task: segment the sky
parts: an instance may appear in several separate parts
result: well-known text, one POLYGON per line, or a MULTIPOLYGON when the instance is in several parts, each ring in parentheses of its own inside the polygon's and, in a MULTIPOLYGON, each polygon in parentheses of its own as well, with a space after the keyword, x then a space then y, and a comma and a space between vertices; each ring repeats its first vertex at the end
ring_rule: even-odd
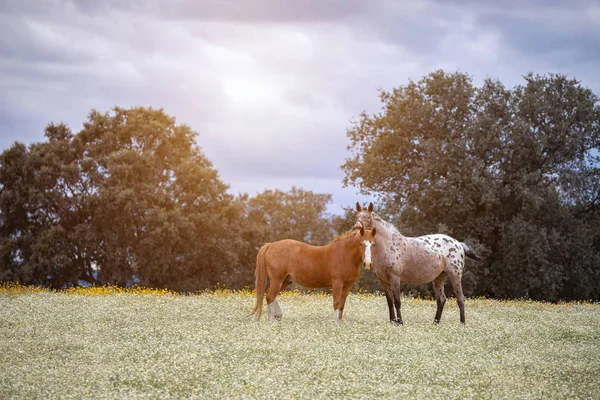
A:
POLYGON ((343 188, 341 166, 350 155, 346 130, 361 112, 376 113, 380 111, 378 89, 390 90, 441 68, 449 72, 468 72, 476 86, 489 76, 510 87, 524 82, 522 76, 528 73, 560 73, 576 78, 600 96, 600 1, 498 1, 284 0, 135 0, 0 0, 0 151, 9 147, 16 140, 26 143, 44 140, 43 129, 50 122, 64 122, 78 133, 92 108, 106 113, 113 107, 149 106, 161 109, 198 133, 197 141, 233 194, 247 191, 251 196, 266 189, 288 190, 293 186, 334 196, 328 212, 342 214, 342 207, 375 199, 369 195, 359 195, 356 187, 343 188))

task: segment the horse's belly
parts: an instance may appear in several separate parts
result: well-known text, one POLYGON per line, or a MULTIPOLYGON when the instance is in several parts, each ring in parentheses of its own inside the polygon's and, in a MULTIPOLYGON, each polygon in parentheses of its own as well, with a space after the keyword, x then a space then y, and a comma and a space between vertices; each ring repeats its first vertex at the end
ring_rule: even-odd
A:
POLYGON ((293 281, 302 286, 310 288, 320 288, 331 287, 331 280, 329 275, 325 276, 321 275, 311 275, 303 273, 301 274, 296 274, 292 273, 291 276, 293 281))
POLYGON ((290 271, 290 275, 293 281, 303 286, 310 288, 316 288, 331 287, 331 278, 329 270, 316 265, 305 265, 300 268, 295 268, 290 271))
POLYGON ((409 262, 399 266, 401 269, 400 279, 401 283, 410 284, 425 284, 432 281, 444 271, 444 265, 442 260, 435 257, 425 262, 409 262))
POLYGON ((416 277, 411 275, 405 277, 402 275, 399 281, 403 284, 412 284, 416 285, 425 284, 431 282, 435 277, 432 278, 419 276, 416 277))

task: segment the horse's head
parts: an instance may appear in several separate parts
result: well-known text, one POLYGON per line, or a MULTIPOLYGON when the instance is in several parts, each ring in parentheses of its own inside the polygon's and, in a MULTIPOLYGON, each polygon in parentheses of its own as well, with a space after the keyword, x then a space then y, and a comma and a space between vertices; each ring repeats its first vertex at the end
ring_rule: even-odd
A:
POLYGON ((361 225, 360 230, 360 241, 362 261, 366 270, 371 269, 371 247, 375 246, 375 242, 374 238, 377 232, 375 227, 370 230, 365 230, 361 225))
POLYGON ((362 208, 358 202, 356 204, 356 210, 357 212, 355 217, 356 221, 355 226, 357 228, 361 226, 366 230, 372 229, 373 225, 373 205, 374 204, 370 203, 367 209, 362 208))

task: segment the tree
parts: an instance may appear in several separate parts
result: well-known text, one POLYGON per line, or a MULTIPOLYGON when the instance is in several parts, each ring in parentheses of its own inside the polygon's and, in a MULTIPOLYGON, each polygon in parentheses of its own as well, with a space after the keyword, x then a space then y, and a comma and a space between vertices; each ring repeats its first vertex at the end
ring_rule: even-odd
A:
POLYGON ((16 143, 0 155, 0 280, 11 280, 60 288, 85 280, 91 283, 124 285, 137 284, 183 291, 191 291, 223 285, 240 288, 252 284, 257 250, 264 242, 291 238, 315 244, 324 244, 333 239, 331 219, 325 212, 332 196, 294 188, 287 192, 267 190, 251 199, 246 193, 236 198, 226 192, 228 188, 195 142, 197 134, 160 110, 145 108, 122 109, 117 107, 110 113, 91 112, 82 130, 75 135, 63 124, 50 124, 46 129, 46 141, 26 146, 16 143))
POLYGON ((48 142, 31 144, 28 149, 22 143, 16 143, 0 155, 0 225, 2 264, 3 268, 0 272, 0 280, 17 280, 29 283, 44 284, 60 287, 66 283, 83 279, 94 281, 91 259, 91 248, 93 233, 89 224, 90 212, 87 201, 86 184, 81 175, 77 149, 70 146, 73 136, 67 126, 50 124, 44 132, 48 142))
POLYGON ((315 193, 299 188, 293 187, 290 191, 286 192, 279 190, 266 190, 252 198, 248 199, 246 215, 250 223, 262 227, 263 231, 261 241, 273 241, 285 239, 292 239, 315 245, 324 245, 333 239, 331 221, 326 212, 326 207, 331 201, 331 195, 315 193))
POLYGON ((158 110, 143 108, 122 109, 116 107, 113 113, 92 112, 82 131, 73 136, 64 125, 50 125, 46 130, 47 142, 33 144, 28 149, 17 143, 0 156, 0 200, 2 241, 0 251, 3 260, 2 279, 18 279, 24 282, 58 286, 97 276, 100 282, 124 285, 135 281, 145 285, 188 291, 209 287, 221 281, 236 281, 240 272, 239 251, 243 246, 240 234, 241 205, 226 192, 227 188, 195 142, 196 134, 187 125, 175 125, 175 119, 158 110))
POLYGON ((102 279, 123 284, 135 273, 142 284, 157 287, 167 287, 178 290, 195 290, 233 279, 238 266, 237 251, 241 245, 239 237, 239 208, 210 162, 195 143, 196 134, 187 125, 175 125, 175 119, 167 115, 163 111, 143 108, 125 109, 115 108, 114 115, 92 112, 79 136, 95 166, 100 207, 96 219, 96 226, 101 239, 98 244, 101 256, 98 261, 102 279))
POLYGON ((348 130, 353 154, 342 167, 346 174, 344 183, 358 185, 363 192, 375 192, 385 213, 410 234, 432 233, 444 229, 462 240, 469 240, 486 255, 486 263, 467 269, 466 289, 468 293, 506 297, 528 297, 551 300, 563 298, 598 298, 600 285, 599 262, 600 227, 598 220, 600 197, 600 110, 597 96, 578 82, 561 75, 541 76, 530 74, 525 77, 525 84, 508 89, 498 81, 487 79, 481 87, 475 87, 467 74, 436 71, 420 80, 381 94, 382 113, 374 115, 363 114, 348 130))

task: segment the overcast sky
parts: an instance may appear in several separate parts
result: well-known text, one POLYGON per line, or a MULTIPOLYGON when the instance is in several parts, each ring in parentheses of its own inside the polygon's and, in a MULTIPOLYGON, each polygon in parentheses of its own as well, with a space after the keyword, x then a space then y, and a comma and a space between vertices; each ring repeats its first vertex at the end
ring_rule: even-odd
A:
POLYGON ((418 79, 437 68, 470 73, 477 85, 486 77, 498 78, 509 86, 520 83, 525 73, 565 73, 600 95, 600 1, 421 1, 241 0, 191 1, 176 0, 118 1, 0 0, 0 150, 9 147, 16 139, 26 143, 43 140, 44 125, 52 121, 66 123, 77 133, 91 109, 107 112, 114 106, 150 106, 162 109, 199 133, 198 142, 233 193, 247 192, 253 195, 267 188, 287 190, 293 185, 320 193, 334 194, 330 212, 341 213, 341 207, 367 200, 356 188, 343 188, 340 166, 348 156, 346 129, 361 110, 379 111, 378 88, 389 89, 418 79))

